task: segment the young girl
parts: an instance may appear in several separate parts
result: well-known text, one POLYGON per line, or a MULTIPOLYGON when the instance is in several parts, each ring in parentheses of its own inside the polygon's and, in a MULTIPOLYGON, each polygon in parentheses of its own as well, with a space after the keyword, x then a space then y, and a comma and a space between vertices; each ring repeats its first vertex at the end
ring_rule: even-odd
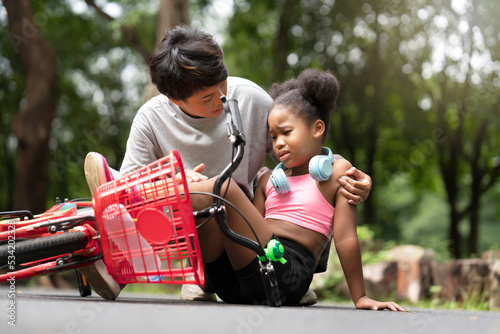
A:
MULTIPOLYGON (((356 229, 357 211, 340 192, 339 178, 352 166, 346 159, 333 162, 333 154, 322 146, 325 140, 329 122, 329 113, 335 109, 340 84, 332 73, 308 69, 297 78, 272 86, 271 95, 275 101, 268 117, 274 152, 281 162, 277 169, 261 178, 256 190, 253 206, 238 187, 230 183, 226 198, 237 206, 251 223, 263 248, 270 239, 277 238, 284 246, 286 263, 275 262, 274 266, 283 305, 296 305, 308 289, 321 253, 332 236, 356 309, 405 311, 394 302, 378 302, 365 296, 360 250, 356 229)), ((206 276, 221 299, 233 303, 260 303, 266 300, 260 276, 258 262, 254 253, 228 240, 212 225, 207 224, 198 230, 206 276)), ((256 240, 248 227, 234 210, 228 207, 228 224, 235 232, 256 240)), ((189 183, 189 190, 209 190, 212 184, 210 180, 205 182, 189 183)), ((206 207, 211 203, 199 195, 192 195, 193 207, 206 207)))

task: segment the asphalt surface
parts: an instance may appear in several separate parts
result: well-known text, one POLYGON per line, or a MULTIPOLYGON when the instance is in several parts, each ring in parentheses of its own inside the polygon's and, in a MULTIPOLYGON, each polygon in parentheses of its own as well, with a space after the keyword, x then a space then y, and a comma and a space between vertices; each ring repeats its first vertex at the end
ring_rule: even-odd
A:
POLYGON ((128 293, 124 291, 116 301, 106 301, 95 295, 81 298, 77 290, 42 290, 23 287, 13 292, 8 284, 1 284, 0 289, 0 303, 4 316, 0 317, 0 333, 40 333, 44 334, 75 333, 137 333, 141 334, 160 333, 207 333, 227 334, 280 333, 390 333, 407 334, 412 333, 495 334, 500 333, 500 312, 479 312, 412 309, 407 305, 402 305, 408 311, 399 313, 387 311, 361 311, 349 306, 321 303, 306 307, 288 307, 272 308, 264 306, 231 305, 220 302, 184 302, 174 295, 151 295, 128 293))

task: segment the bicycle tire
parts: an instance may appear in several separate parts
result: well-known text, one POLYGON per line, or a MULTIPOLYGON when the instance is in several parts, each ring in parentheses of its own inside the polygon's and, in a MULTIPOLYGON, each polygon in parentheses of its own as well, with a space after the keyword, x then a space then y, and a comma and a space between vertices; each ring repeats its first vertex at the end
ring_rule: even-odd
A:
POLYGON ((80 231, 78 232, 71 232, 33 239, 29 239, 16 242, 14 250, 11 245, 4 244, 0 246, 0 266, 7 265, 9 256, 15 256, 14 258, 16 265, 36 261, 69 253, 85 248, 88 243, 88 237, 86 233, 80 231))

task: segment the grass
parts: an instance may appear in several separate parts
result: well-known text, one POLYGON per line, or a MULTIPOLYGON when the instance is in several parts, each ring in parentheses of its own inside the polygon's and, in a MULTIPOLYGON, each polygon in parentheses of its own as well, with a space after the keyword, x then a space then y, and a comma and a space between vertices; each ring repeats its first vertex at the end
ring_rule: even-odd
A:
MULTIPOLYGON (((407 300, 395 300, 395 298, 389 298, 386 300, 393 300, 406 309, 411 308, 437 309, 444 310, 454 310, 477 311, 500 311, 500 309, 491 309, 487 294, 481 293, 468 293, 462 289, 458 292, 457 300, 450 301, 441 299, 436 297, 418 301, 419 302, 414 303, 407 300)), ((338 295, 329 294, 325 296, 323 301, 333 303, 346 304, 353 302, 338 295)), ((432 294, 437 293, 442 289, 438 286, 433 286, 430 291, 432 294)))

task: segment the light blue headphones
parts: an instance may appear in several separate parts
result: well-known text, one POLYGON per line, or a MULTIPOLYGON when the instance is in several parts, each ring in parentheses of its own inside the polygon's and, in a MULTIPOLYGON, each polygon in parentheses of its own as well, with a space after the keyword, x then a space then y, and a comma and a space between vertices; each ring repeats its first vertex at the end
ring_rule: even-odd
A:
MULTIPOLYGON (((329 179, 331 175, 332 171, 332 166, 334 159, 332 151, 327 147, 322 147, 322 155, 318 155, 311 158, 309 165, 309 173, 313 179, 319 182, 325 181, 329 179)), ((270 177, 271 182, 274 188, 278 194, 285 194, 290 192, 290 187, 286 177, 285 172, 286 168, 283 163, 279 163, 274 169, 270 177)))

